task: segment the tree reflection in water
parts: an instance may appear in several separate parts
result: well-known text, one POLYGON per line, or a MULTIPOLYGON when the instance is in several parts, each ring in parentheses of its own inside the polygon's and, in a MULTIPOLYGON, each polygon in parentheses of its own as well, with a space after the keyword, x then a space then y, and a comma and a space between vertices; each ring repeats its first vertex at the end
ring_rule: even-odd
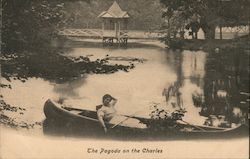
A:
POLYGON ((212 126, 215 117, 220 120, 224 118, 228 122, 223 124, 220 126, 230 127, 232 123, 237 124, 241 124, 247 122, 247 116, 249 101, 249 82, 248 84, 249 70, 248 66, 249 64, 249 59, 247 53, 242 50, 226 50, 222 52, 218 53, 210 53, 208 56, 206 66, 206 74, 204 78, 205 85, 204 86, 204 94, 205 100, 202 104, 202 109, 200 114, 209 117, 208 120, 212 126))
POLYGON ((192 105, 200 109, 199 115, 207 118, 203 124, 209 126, 232 127, 238 124, 248 123, 249 90, 249 60, 247 51, 237 49, 239 50, 224 50, 219 53, 215 52, 211 52, 207 54, 203 52, 190 52, 192 51, 175 52, 174 62, 172 61, 168 61, 175 65, 175 69, 177 73, 177 81, 164 89, 163 94, 166 98, 167 104, 169 103, 174 106, 182 107, 182 102, 184 102, 183 106, 186 108, 190 107, 188 98, 186 98, 191 92, 192 105), (196 89, 191 89, 191 85, 195 85, 196 89), (176 102, 169 102, 175 97, 176 102))

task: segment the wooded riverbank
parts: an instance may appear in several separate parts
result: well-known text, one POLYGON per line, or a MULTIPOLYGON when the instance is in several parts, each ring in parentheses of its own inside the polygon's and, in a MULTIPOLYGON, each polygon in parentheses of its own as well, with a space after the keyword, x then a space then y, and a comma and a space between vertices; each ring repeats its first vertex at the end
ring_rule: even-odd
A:
POLYGON ((203 39, 172 39, 166 42, 169 47, 174 49, 191 50, 201 50, 208 51, 208 52, 212 50, 213 51, 216 49, 218 52, 218 49, 239 49, 248 50, 249 52, 250 46, 250 36, 248 33, 248 35, 234 39, 203 39))

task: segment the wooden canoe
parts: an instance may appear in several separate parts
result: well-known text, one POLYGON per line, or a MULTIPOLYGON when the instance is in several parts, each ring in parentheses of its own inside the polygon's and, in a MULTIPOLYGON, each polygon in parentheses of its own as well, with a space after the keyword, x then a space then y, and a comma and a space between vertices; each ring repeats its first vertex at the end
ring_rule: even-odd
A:
MULTIPOLYGON (((46 117, 46 124, 44 125, 44 129, 47 129, 49 124, 55 131, 66 131, 71 133, 92 135, 94 134, 98 135, 103 134, 103 130, 97 118, 96 110, 95 111, 65 107, 49 99, 44 103, 44 113, 46 117)), ((181 122, 179 122, 178 125, 178 129, 157 129, 153 127, 148 126, 147 128, 138 128, 127 126, 118 125, 113 128, 114 124, 106 123, 108 130, 108 135, 123 136, 158 136, 156 137, 163 136, 172 136, 181 135, 185 134, 189 136, 193 134, 195 135, 202 134, 214 134, 216 135, 221 134, 225 134, 236 131, 242 127, 241 125, 234 128, 225 128, 193 125, 181 122)), ((143 123, 148 124, 152 119, 137 117, 133 116, 132 118, 139 120, 143 123)), ((128 118, 129 116, 124 115, 128 118)))

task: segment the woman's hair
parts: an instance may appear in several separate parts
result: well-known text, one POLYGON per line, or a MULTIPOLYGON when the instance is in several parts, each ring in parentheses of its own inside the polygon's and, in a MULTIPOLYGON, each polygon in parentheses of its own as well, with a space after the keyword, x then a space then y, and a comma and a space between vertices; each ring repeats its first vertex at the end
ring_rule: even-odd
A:
POLYGON ((114 99, 111 95, 107 94, 105 94, 102 99, 104 103, 105 99, 109 98, 111 102, 112 99, 114 99))

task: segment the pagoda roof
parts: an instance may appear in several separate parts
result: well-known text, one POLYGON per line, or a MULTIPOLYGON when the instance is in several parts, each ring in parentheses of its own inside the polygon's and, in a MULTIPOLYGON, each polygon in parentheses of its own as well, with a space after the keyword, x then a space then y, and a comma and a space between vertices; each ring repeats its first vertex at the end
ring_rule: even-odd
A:
POLYGON ((127 12, 122 10, 118 3, 115 1, 114 1, 110 8, 106 11, 104 11, 97 17, 108 18, 128 18, 130 17, 128 13, 127 12))

